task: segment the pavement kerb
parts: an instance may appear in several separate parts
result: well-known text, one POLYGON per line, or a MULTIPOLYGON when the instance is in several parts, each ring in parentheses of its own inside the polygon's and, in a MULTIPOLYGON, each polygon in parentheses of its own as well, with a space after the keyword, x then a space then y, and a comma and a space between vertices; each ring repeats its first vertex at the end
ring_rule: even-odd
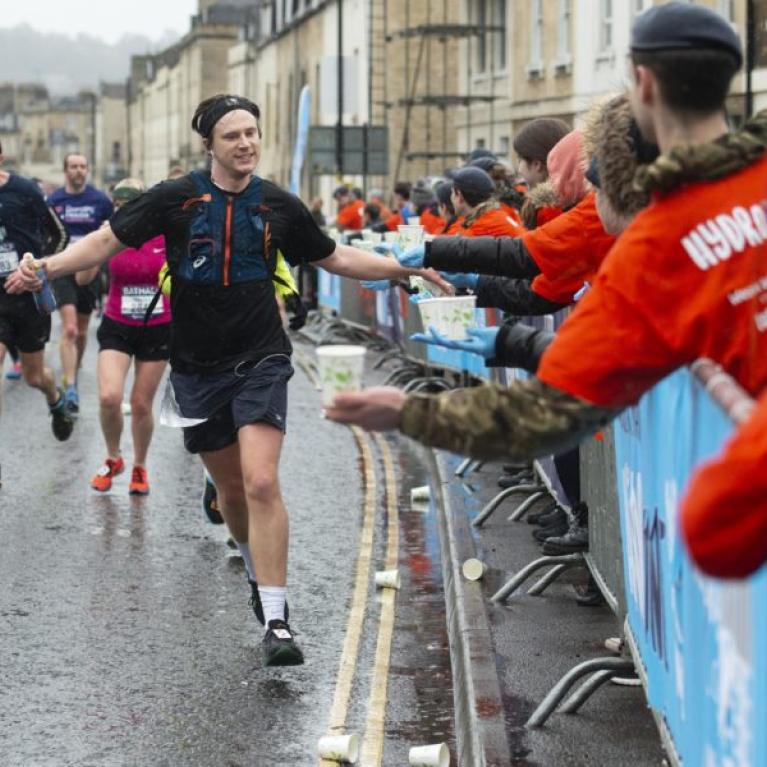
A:
POLYGON ((452 471, 434 451, 426 450, 435 488, 434 506, 437 510, 450 652, 454 684, 455 725, 457 745, 457 763, 462 767, 508 767, 511 761, 501 690, 495 660, 495 653, 481 583, 464 581, 460 567, 467 558, 476 556, 476 549, 468 518, 463 509, 451 503, 449 485, 453 482, 452 471))

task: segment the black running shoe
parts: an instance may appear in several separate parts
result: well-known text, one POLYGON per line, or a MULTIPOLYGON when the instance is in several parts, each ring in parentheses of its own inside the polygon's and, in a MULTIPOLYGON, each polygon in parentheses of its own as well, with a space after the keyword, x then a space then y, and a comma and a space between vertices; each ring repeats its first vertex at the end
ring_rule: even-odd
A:
POLYGON ((218 508, 217 492, 215 485, 205 471, 204 476, 204 487, 202 497, 202 508, 207 518, 210 523, 219 525, 225 522, 218 508))
POLYGON ((65 398, 61 389, 58 389, 59 396, 57 401, 53 405, 49 405, 49 411, 52 417, 51 427, 54 435, 57 440, 62 441, 68 440, 72 433, 74 425, 74 420, 68 410, 66 404, 65 398))
POLYGON ((304 661, 303 653, 296 643, 289 625, 285 621, 271 620, 263 640, 263 647, 264 667, 302 665, 304 661))
MULTIPOLYGON (((254 613, 256 618, 261 625, 265 625, 265 619, 262 605, 258 589, 257 582, 252 580, 248 579, 251 589, 251 596, 249 603, 254 613)), ((289 607, 286 600, 284 613, 286 623, 289 619, 289 607)))

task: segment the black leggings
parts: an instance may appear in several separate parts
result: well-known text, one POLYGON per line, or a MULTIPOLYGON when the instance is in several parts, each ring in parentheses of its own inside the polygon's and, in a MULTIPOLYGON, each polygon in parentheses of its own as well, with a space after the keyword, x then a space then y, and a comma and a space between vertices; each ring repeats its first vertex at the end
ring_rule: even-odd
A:
POLYGON ((571 450, 561 454, 554 456, 554 462, 561 485, 571 506, 574 506, 581 501, 580 473, 579 472, 579 451, 577 447, 571 450))

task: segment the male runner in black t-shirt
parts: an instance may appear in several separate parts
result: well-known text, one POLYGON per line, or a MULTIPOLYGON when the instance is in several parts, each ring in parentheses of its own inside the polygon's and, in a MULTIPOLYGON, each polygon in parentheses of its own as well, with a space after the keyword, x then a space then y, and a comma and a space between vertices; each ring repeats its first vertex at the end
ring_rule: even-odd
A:
MULTIPOLYGON (((61 250, 68 239, 62 225, 52 210, 48 208, 37 185, 23 177, 0 170, 0 370, 8 348, 17 349, 20 354, 23 377, 29 385, 42 391, 46 397, 52 417, 52 426, 55 437, 61 441, 68 439, 72 432, 73 421, 66 408, 63 393, 56 387, 53 373, 45 367, 44 348, 49 338, 51 323, 50 315, 38 310, 33 295, 12 295, 5 290, 6 279, 18 268, 21 253, 27 251, 36 256, 61 250)), ((3 158, 0 144, 0 166, 3 158)))
MULTIPOLYGON (((84 238, 61 254, 43 262, 49 278, 96 266, 126 246, 136 247, 152 237, 164 234, 172 284, 171 380, 181 415, 203 421, 183 430, 186 447, 201 456, 218 489, 222 513, 236 541, 246 542, 259 584, 253 594, 255 614, 268 626, 263 642, 265 665, 290 665, 304 662, 288 625, 285 599, 288 541, 288 520, 278 481, 278 465, 284 435, 291 347, 281 323, 271 279, 278 249, 291 264, 310 262, 331 272, 356 279, 400 279, 425 272, 406 269, 394 261, 336 243, 322 233, 300 200, 254 174, 262 150, 258 106, 244 98, 220 95, 200 103, 191 125, 201 136, 212 161, 210 173, 198 172, 157 185, 113 215, 109 226, 84 238)), ((40 286, 31 269, 23 265, 11 279, 14 291, 35 290, 40 286)))

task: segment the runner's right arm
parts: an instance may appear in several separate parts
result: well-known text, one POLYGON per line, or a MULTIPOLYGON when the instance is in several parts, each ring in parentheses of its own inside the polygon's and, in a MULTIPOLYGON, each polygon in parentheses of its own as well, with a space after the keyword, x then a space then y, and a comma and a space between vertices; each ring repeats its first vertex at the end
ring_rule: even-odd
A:
POLYGON ((49 280, 99 265, 105 262, 113 255, 125 248, 112 231, 111 226, 105 226, 79 240, 60 253, 41 260, 32 268, 23 261, 17 270, 6 279, 5 288, 7 293, 20 293, 39 290, 41 284, 35 273, 37 268, 42 265, 49 280))

